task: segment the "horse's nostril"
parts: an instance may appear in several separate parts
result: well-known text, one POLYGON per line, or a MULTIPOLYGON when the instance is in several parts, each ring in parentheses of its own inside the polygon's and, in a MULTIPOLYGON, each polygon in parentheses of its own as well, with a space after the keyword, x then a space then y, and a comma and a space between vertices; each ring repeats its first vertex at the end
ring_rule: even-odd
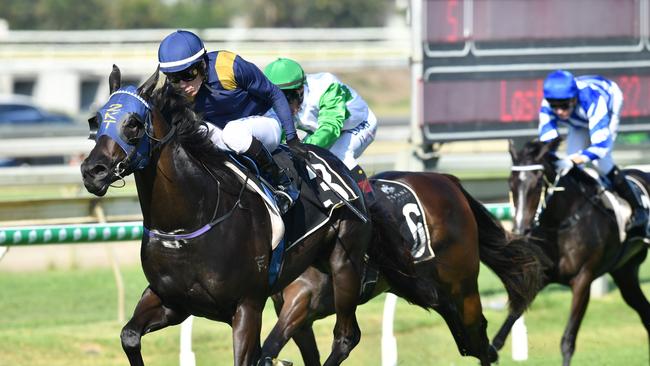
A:
POLYGON ((108 170, 106 166, 102 164, 97 164, 90 170, 92 174, 96 176, 105 175, 108 170))
POLYGON ((95 165, 82 164, 81 168, 83 177, 87 177, 88 176, 97 178, 98 177, 105 176, 108 171, 106 165, 102 164, 93 164, 95 165))

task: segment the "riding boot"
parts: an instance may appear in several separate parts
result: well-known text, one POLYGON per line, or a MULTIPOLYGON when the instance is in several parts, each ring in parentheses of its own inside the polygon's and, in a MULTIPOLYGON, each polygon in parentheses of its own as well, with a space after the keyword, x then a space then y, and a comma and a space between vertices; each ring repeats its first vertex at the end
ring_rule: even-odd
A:
POLYGON ((299 192, 294 186, 285 171, 281 169, 273 159, 271 155, 259 140, 253 137, 251 145, 247 151, 242 154, 253 159, 259 167, 261 175, 275 188, 274 193, 281 214, 286 213, 298 197, 299 192))
POLYGON ((373 189, 366 175, 364 170, 357 164, 354 168, 350 169, 350 174, 357 184, 364 195, 366 203, 369 205, 375 200, 373 189))
POLYGON ((635 192, 629 181, 625 178, 625 174, 622 172, 615 166, 607 175, 607 176, 613 184, 615 191, 630 204, 633 211, 631 219, 626 229, 630 238, 633 237, 641 237, 650 238, 650 234, 648 226, 648 213, 640 198, 635 192))

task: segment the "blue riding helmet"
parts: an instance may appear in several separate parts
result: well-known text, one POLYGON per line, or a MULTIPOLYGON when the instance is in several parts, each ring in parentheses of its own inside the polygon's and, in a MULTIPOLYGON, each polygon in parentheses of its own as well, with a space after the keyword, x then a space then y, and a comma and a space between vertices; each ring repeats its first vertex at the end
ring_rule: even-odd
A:
POLYGON ((546 99, 570 99, 576 97, 578 94, 578 88, 574 77, 570 72, 563 70, 558 70, 549 74, 545 80, 543 85, 544 97, 546 99))
POLYGON ((196 63, 201 61, 206 52, 207 52, 202 41, 198 36, 191 32, 183 30, 178 30, 164 38, 159 47, 158 55, 160 70, 164 73, 169 73, 178 72, 186 69, 196 63))

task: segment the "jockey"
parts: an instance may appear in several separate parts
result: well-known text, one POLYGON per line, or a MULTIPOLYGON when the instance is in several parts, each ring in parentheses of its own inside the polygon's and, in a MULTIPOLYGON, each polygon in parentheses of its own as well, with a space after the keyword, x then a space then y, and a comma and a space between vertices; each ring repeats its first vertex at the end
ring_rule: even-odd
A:
POLYGON ((339 80, 335 75, 328 73, 305 74, 301 66, 295 60, 280 58, 266 66, 264 72, 271 82, 278 86, 286 96, 297 128, 306 131, 308 135, 302 142, 319 146, 329 150, 344 163, 364 193, 371 194, 371 187, 365 173, 356 160, 374 139, 377 127, 377 119, 366 103, 356 91, 339 80))
POLYGON ((558 70, 549 74, 543 85, 544 96, 539 115, 539 134, 541 142, 547 142, 559 137, 558 122, 566 123, 569 129, 567 140, 567 157, 556 162, 556 168, 561 170, 591 161, 601 176, 605 176, 611 181, 616 192, 631 204, 633 211, 632 219, 627 229, 632 237, 649 237, 647 225, 648 215, 640 198, 613 161, 612 150, 617 133, 620 113, 623 102, 623 95, 616 83, 600 76, 582 76, 575 78, 569 71, 558 70))
POLYGON ((195 111, 202 114, 211 133, 211 139, 220 149, 248 156, 256 162, 264 176, 276 187, 275 196, 281 211, 286 212, 297 198, 298 192, 287 175, 275 162, 269 152, 274 150, 280 145, 283 128, 291 150, 303 151, 291 118, 290 109, 284 96, 277 87, 266 78, 259 68, 228 50, 207 52, 201 39, 193 33, 185 30, 177 30, 163 39, 158 50, 159 67, 166 77, 166 81, 183 93, 193 102, 195 111))

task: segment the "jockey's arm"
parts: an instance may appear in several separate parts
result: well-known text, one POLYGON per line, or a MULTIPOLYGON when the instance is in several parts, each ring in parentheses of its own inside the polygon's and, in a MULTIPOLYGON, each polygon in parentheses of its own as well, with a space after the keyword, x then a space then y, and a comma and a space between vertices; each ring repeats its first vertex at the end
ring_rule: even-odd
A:
POLYGON ((290 108, 285 96, 277 86, 270 82, 260 69, 256 65, 244 60, 238 56, 233 66, 235 73, 235 78, 239 86, 250 94, 260 99, 269 101, 280 121, 287 141, 294 139, 297 136, 295 127, 292 120, 290 108))
POLYGON ((552 111, 548 102, 544 99, 541 105, 539 115, 539 123, 538 128, 539 138, 541 142, 548 142, 560 136, 557 126, 557 118, 552 111))
POLYGON ((577 154, 576 157, 580 156, 584 162, 596 160, 603 157, 612 149, 613 145, 612 135, 610 131, 610 113, 605 99, 601 96, 590 109, 593 111, 589 117, 589 133, 591 145, 586 148, 577 154))
POLYGON ((350 116, 346 106, 346 102, 351 99, 350 91, 340 83, 332 83, 319 100, 318 125, 316 130, 304 140, 304 142, 326 148, 330 148, 340 136, 344 121, 350 116))

